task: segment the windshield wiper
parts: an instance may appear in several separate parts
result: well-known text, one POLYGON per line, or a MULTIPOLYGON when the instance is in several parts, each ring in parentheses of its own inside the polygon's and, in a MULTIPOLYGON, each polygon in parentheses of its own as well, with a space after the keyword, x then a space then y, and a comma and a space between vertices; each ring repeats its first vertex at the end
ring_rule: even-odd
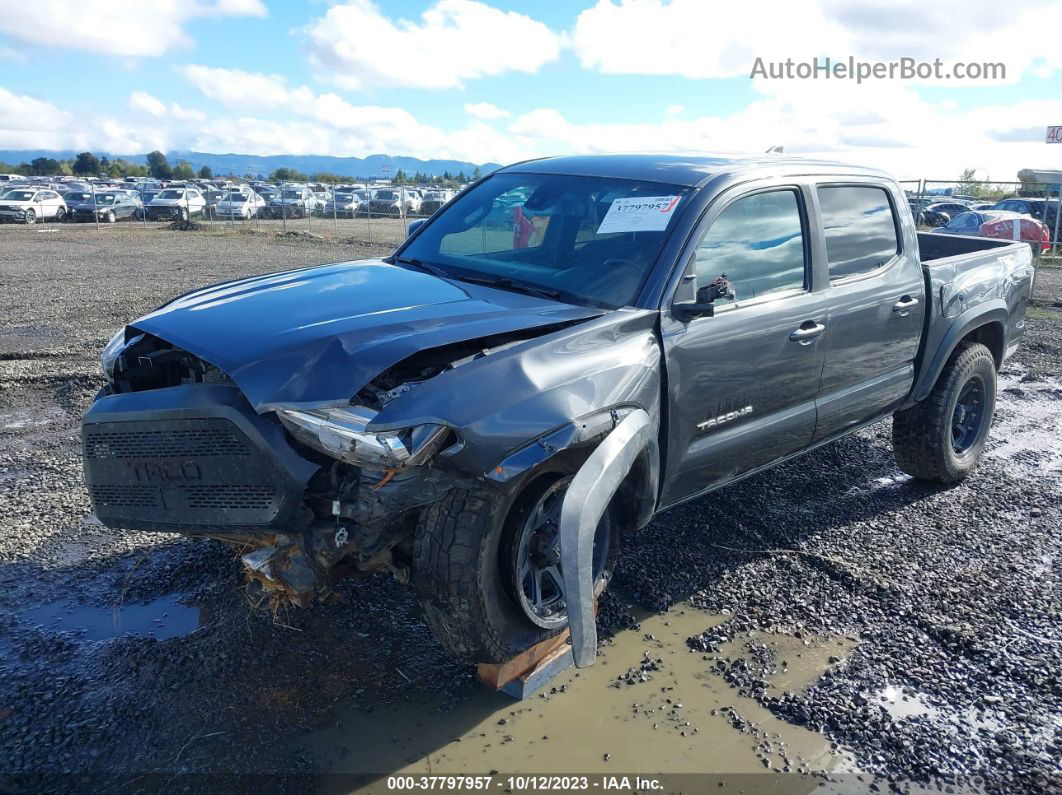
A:
POLYGON ((411 258, 393 257, 389 260, 393 263, 407 264, 432 274, 441 278, 454 278, 442 268, 411 258))
POLYGON ((552 300, 558 300, 561 296, 561 292, 553 289, 541 287, 517 281, 507 277, 470 276, 456 275, 451 278, 467 282, 506 289, 552 300))

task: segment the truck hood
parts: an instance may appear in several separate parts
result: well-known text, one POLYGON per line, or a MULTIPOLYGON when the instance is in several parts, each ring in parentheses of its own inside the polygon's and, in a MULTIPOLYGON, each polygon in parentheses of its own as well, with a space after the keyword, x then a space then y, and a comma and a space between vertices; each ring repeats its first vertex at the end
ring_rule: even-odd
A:
POLYGON ((347 405, 355 394, 382 371, 419 351, 495 335, 567 324, 601 315, 603 311, 476 285, 452 281, 374 260, 364 260, 273 274, 219 284, 181 296, 130 325, 134 329, 154 335, 226 371, 259 413, 279 408, 347 405))

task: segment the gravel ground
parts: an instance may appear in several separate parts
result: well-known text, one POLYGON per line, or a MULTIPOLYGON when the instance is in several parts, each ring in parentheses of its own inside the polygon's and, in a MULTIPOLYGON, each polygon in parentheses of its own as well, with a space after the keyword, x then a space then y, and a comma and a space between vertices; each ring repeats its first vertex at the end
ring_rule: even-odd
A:
MULTIPOLYGON (((314 790, 321 782, 300 737, 335 720, 337 704, 378 705, 432 697, 455 703, 475 691, 472 669, 448 659, 417 620, 409 591, 381 577, 346 582, 341 603, 288 612, 276 622, 247 608, 237 564, 223 545, 164 535, 108 531, 93 519, 81 477, 78 422, 101 382, 95 356, 115 328, 171 296, 206 283, 257 272, 380 254, 363 244, 210 230, 189 233, 120 225, 103 231, 71 227, 0 228, 0 569, 0 770, 30 788, 226 789, 235 785, 282 792, 314 790), (106 631, 116 605, 144 606, 152 634, 106 631), (120 636, 96 642, 90 630, 120 636), (88 628, 81 632, 59 631, 70 622, 88 628)), ((886 421, 784 466, 663 514, 647 530, 624 540, 614 590, 603 603, 602 628, 606 633, 636 626, 630 604, 659 611, 683 601, 706 611, 704 631, 687 642, 703 659, 705 675, 720 678, 782 719, 824 733, 865 777, 1000 792, 1043 792, 1061 786, 1062 640, 1058 585, 1062 479, 1062 270, 1043 268, 1024 346, 1005 367, 990 449, 975 475, 954 489, 912 483, 894 467, 886 421), (766 634, 846 638, 850 646, 809 689, 781 693, 767 684, 790 664, 760 640, 766 634)), ((739 711, 732 712, 734 730, 756 733, 739 711)))

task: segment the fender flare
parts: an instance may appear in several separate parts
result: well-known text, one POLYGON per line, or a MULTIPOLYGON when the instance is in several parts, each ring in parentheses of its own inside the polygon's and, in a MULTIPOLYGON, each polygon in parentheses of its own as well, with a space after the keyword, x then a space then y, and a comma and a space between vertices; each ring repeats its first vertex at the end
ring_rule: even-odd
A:
POLYGON ((957 317, 936 347, 936 351, 924 366, 913 387, 911 401, 913 403, 922 401, 928 396, 955 349, 963 339, 978 328, 997 322, 1002 330, 1003 341, 1002 352, 1004 357, 1007 349, 1007 325, 1009 316, 1006 304, 998 299, 972 307, 957 317))
POLYGON ((644 409, 635 409, 626 416, 593 451, 575 475, 565 495, 561 510, 559 528, 562 571, 574 659, 577 667, 589 666, 595 661, 597 640, 593 603, 595 598, 592 567, 594 535, 601 518, 619 487, 642 451, 657 445, 656 433, 651 419, 644 409))

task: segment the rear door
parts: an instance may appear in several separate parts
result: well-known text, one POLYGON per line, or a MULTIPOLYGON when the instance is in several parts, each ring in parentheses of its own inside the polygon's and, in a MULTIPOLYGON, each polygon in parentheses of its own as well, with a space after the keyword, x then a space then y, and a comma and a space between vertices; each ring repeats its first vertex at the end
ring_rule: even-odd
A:
POLYGON ((824 294, 812 291, 815 242, 806 186, 782 183, 752 188, 740 187, 722 195, 709 210, 682 256, 700 288, 723 276, 733 285, 734 297, 716 299, 714 316, 683 320, 670 312, 670 301, 662 314, 661 331, 666 356, 668 396, 667 469, 662 505, 672 504, 805 448, 812 439, 816 420, 815 400, 824 359, 827 312, 824 294))
POLYGON ((819 183, 814 198, 821 221, 829 276, 828 298, 830 331, 818 402, 817 440, 828 438, 869 420, 890 413, 904 400, 912 385, 926 306, 924 280, 913 226, 901 224, 897 209, 904 197, 891 182, 868 179, 853 183, 819 183))

